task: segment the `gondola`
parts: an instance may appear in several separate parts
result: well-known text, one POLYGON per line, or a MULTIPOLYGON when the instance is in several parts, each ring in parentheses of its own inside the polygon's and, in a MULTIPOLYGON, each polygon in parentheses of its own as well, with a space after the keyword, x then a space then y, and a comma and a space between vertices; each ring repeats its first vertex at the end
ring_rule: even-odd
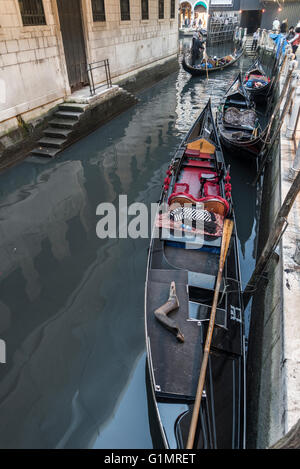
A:
POLYGON ((232 153, 236 153, 242 157, 256 158, 262 149, 265 132, 261 128, 254 103, 248 95, 243 85, 240 73, 228 90, 224 98, 223 106, 219 110, 217 114, 217 125, 220 138, 222 145, 232 153))
POLYGON ((247 72, 246 72, 243 83, 247 92, 248 92, 251 98, 257 103, 261 103, 265 101, 269 95, 272 84, 272 80, 267 74, 259 59, 256 59, 247 72))
POLYGON ((206 66, 206 62, 202 60, 202 64, 195 66, 189 64, 184 56, 182 60, 182 68, 193 76, 200 76, 205 75, 208 73, 220 71, 234 64, 240 59, 244 52, 244 48, 241 48, 233 54, 224 57, 218 60, 218 66, 213 66, 214 62, 215 62, 213 58, 208 58, 208 66, 206 66))
MULTIPOLYGON (((209 101, 176 152, 168 169, 160 200, 160 205, 155 222, 149 252, 145 290, 145 327, 148 369, 159 429, 166 449, 182 449, 186 447, 200 369, 218 270, 224 220, 229 217, 234 220, 229 169, 225 167, 222 151, 209 101)), ((194 445, 194 449, 244 448, 245 440, 245 357, 244 318, 240 278, 237 235, 234 229, 227 258, 218 301, 216 320, 194 445)))

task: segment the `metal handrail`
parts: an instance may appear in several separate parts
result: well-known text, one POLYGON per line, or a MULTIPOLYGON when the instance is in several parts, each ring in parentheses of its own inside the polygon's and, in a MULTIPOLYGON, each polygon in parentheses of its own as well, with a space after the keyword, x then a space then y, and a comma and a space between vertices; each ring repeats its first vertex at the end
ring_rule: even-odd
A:
POLYGON ((109 61, 108 59, 104 59, 104 60, 93 62, 88 64, 87 67, 91 97, 92 96, 96 94, 96 90, 106 86, 107 88, 111 88, 112 86, 109 61), (96 86, 95 83, 94 78, 93 71, 100 68, 104 68, 105 70, 106 82, 100 84, 96 86))

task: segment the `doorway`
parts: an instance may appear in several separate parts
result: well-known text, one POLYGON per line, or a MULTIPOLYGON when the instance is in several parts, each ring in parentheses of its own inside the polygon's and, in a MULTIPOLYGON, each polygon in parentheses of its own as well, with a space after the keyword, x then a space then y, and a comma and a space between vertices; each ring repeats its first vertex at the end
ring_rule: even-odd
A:
POLYGON ((247 28, 247 32, 251 34, 252 34, 260 27, 262 18, 262 11, 260 10, 244 10, 242 13, 241 18, 241 22, 240 26, 243 28, 247 28))
POLYGON ((61 32, 62 36, 66 61, 68 76, 71 89, 73 91, 77 90, 88 84, 87 64, 83 31, 81 8, 81 0, 57 0, 57 4, 59 16, 61 32))

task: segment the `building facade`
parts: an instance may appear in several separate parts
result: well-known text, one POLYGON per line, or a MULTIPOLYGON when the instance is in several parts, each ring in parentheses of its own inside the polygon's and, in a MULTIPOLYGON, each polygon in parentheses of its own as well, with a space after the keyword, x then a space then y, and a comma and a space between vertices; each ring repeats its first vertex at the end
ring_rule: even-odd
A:
MULTIPOLYGON (((76 90, 88 84, 87 64, 109 59, 112 80, 118 81, 156 64, 164 63, 178 54, 178 0, 0 0, 0 137, 19 125, 23 121, 28 122, 42 114, 76 90)), ((94 77, 96 83, 104 80, 104 69, 98 68, 94 77)))
POLYGON ((188 26, 192 26, 201 27, 206 29, 208 20, 209 10, 209 0, 181 0, 179 6, 179 22, 181 27, 188 26))
POLYGON ((209 24, 210 18, 215 17, 228 18, 235 17, 239 22, 240 4, 240 0, 181 0, 179 9, 180 13, 180 25, 183 27, 189 25, 199 28, 199 26, 205 29, 209 28, 209 24))
POLYGON ((241 18, 241 27, 248 27, 248 32, 252 33, 258 28, 270 30, 276 17, 282 22, 286 18, 289 26, 296 26, 300 19, 300 4, 299 0, 280 0, 276 1, 270 0, 240 0, 241 18))

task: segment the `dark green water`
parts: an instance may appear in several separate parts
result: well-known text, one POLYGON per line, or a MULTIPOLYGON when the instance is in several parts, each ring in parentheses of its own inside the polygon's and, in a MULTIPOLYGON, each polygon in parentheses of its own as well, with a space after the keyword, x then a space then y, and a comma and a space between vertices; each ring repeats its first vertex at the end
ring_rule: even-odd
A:
MULTIPOLYGON (((113 202, 118 208, 118 196, 125 193, 128 197, 128 203, 143 202, 149 206, 158 199, 168 163, 180 141, 210 96, 215 110, 229 85, 240 69, 246 70, 250 61, 245 57, 239 63, 220 74, 211 75, 209 79, 193 79, 181 70, 141 93, 138 104, 62 153, 58 159, 42 164, 27 161, 0 174, 0 338, 6 342, 7 363, 0 366, 0 448, 153 448, 153 442, 150 430, 145 374, 144 293, 148 239, 99 240, 96 234, 96 207, 102 202, 113 202)), ((231 166, 233 193, 240 243, 242 279, 245 284, 249 280, 254 261, 258 209, 256 189, 250 185, 255 175, 255 167, 227 155, 226 160, 231 166)))

